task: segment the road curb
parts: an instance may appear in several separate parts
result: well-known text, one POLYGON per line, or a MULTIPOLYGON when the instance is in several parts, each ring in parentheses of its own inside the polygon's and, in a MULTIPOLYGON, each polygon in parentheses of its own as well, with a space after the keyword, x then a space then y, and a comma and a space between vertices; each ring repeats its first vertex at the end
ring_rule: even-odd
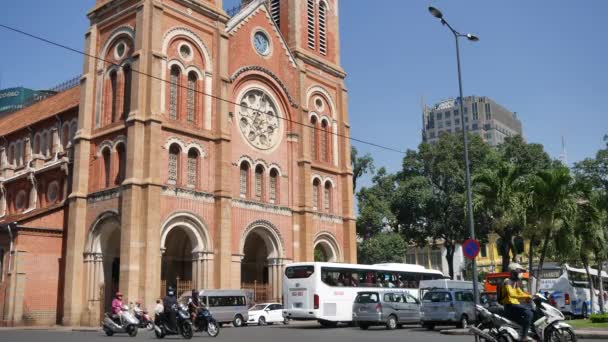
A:
MULTIPOLYGON (((597 339, 608 340, 608 330, 604 331, 577 330, 575 330, 575 335, 576 333, 577 338, 586 339, 597 339)), ((466 329, 446 329, 444 330, 440 330, 439 333, 445 335, 463 336, 468 335, 472 335, 472 333, 466 329)))

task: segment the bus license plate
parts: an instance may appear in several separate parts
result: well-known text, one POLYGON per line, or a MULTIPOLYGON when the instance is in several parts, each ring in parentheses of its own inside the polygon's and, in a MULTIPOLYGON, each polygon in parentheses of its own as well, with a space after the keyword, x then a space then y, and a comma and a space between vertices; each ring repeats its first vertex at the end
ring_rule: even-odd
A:
POLYGON ((304 296, 304 292, 302 291, 294 291, 290 294, 295 297, 299 297, 304 296))

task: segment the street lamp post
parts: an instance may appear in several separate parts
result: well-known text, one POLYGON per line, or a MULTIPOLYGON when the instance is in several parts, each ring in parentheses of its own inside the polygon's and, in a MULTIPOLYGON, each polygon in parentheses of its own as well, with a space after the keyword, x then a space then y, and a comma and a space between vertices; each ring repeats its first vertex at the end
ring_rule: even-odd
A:
MULTIPOLYGON (((475 234, 473 213, 472 204, 471 180, 469 164, 467 131, 464 114, 464 105, 460 57, 459 46, 459 38, 463 37, 474 42, 479 40, 479 38, 472 34, 462 34, 456 30, 445 20, 441 11, 434 7, 429 7, 428 10, 434 17, 438 18, 443 25, 448 27, 453 34, 455 39, 458 74, 459 90, 459 99, 460 115, 462 127, 464 148, 465 171, 467 200, 467 208, 469 220, 469 233, 471 239, 475 239, 475 234)), ((479 304, 478 284, 476 259, 472 259, 473 281, 473 288, 475 301, 475 305, 479 304)))

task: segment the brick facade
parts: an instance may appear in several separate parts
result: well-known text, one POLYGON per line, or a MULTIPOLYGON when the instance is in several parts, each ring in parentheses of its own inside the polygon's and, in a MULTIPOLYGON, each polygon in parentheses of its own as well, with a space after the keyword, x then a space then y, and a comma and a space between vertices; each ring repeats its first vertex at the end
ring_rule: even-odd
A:
MULTIPOLYGON (((330 261, 357 262, 349 141, 336 135, 349 135, 344 72, 339 65, 338 0, 288 1, 245 1, 240 11, 228 17, 220 1, 100 1, 88 14, 91 25, 85 36, 85 52, 105 59, 85 58, 80 87, 68 91, 79 92, 76 103, 60 105, 61 115, 79 124, 75 133, 68 124, 68 139, 53 141, 53 148, 58 150, 58 166, 35 174, 42 189, 59 176, 57 186, 64 191, 54 202, 38 201, 40 216, 13 218, 16 192, 10 184, 4 185, 7 208, 4 223, 18 222, 12 262, 21 267, 0 284, 0 291, 11 291, 10 284, 25 283, 18 297, 3 296, 7 324, 43 324, 52 319, 68 325, 97 325, 114 291, 119 288, 128 300, 140 299, 150 308, 165 286, 180 281, 196 288, 240 288, 252 281, 267 285, 266 299, 281 300, 283 265, 293 261, 314 260, 314 248, 321 248, 330 261), (45 286, 43 302, 35 292, 45 286)), ((49 119, 43 122, 57 139, 63 126, 49 119)), ((16 189, 28 189, 28 177, 12 180, 16 189)), ((63 93, 46 100, 69 102, 63 93)), ((7 133, 20 140, 27 130, 7 133)), ((7 240, 0 240, 0 247, 8 251, 7 240)), ((7 174, 14 172, 9 162, 7 174)))

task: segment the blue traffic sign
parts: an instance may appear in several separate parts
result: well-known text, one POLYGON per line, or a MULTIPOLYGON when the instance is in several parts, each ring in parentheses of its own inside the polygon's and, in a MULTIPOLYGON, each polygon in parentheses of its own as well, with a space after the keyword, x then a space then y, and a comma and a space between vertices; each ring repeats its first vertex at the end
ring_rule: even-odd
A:
POLYGON ((480 251, 480 245, 478 241, 473 239, 468 239, 462 244, 462 248, 464 256, 469 259, 475 259, 478 255, 480 251))

